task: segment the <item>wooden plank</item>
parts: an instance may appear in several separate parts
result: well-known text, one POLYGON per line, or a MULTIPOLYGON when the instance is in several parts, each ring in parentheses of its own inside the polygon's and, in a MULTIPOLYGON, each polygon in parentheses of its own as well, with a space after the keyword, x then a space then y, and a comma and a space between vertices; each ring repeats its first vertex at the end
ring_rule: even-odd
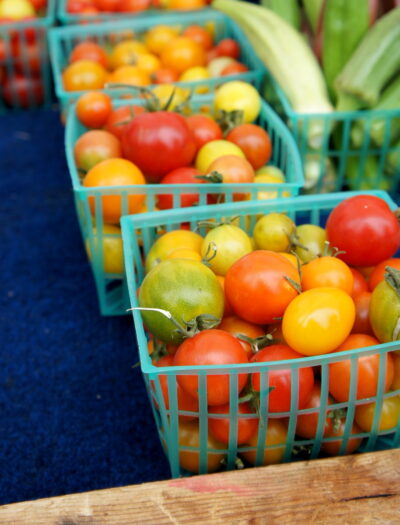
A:
POLYGON ((331 524, 400 524, 400 450, 386 451, 257 468, 177 479, 71 495, 7 505, 0 507, 0 525, 139 525, 187 524, 262 525, 312 523, 331 524))

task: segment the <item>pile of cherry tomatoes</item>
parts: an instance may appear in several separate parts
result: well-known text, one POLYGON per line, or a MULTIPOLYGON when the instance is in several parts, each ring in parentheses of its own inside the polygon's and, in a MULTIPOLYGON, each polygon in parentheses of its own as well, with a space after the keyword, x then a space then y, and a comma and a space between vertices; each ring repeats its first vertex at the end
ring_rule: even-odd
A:
POLYGON ((145 327, 150 336, 149 352, 156 367, 178 367, 213 366, 257 363, 261 366, 246 374, 239 369, 208 375, 202 385, 195 370, 188 375, 176 373, 176 383, 173 390, 167 376, 160 371, 159 380, 162 396, 156 396, 156 382, 152 381, 153 401, 158 409, 169 410, 171 396, 176 396, 179 416, 180 467, 198 473, 200 444, 199 417, 204 417, 204 397, 207 405, 208 445, 208 471, 216 470, 231 443, 229 438, 234 432, 236 449, 245 461, 254 464, 259 435, 265 435, 264 464, 281 462, 284 455, 289 417, 296 420, 295 436, 313 444, 318 430, 322 436, 321 451, 326 454, 351 453, 360 447, 362 436, 371 431, 377 409, 377 432, 395 431, 400 419, 400 354, 394 351, 363 352, 353 363, 349 356, 325 361, 327 369, 321 376, 321 367, 301 363, 305 357, 333 355, 338 352, 354 351, 400 339, 400 259, 394 256, 400 247, 400 228, 397 217, 384 200, 374 195, 360 195, 346 198, 331 211, 324 228, 311 223, 297 224, 285 213, 274 212, 257 217, 253 228, 250 216, 244 217, 246 226, 242 229, 237 218, 229 222, 202 224, 206 235, 184 229, 174 230, 160 235, 144 257, 145 276, 138 291, 138 302, 145 327), (346 408, 356 404, 349 438, 341 451, 346 422, 346 408), (295 372, 285 363, 278 369, 269 369, 261 364, 293 360, 295 372), (268 398, 268 423, 266 428, 258 410, 268 398), (235 374, 237 397, 232 405, 232 375, 235 374), (376 401, 379 388, 385 393, 381 407, 376 401), (299 410, 315 410, 293 415, 293 405, 299 410), (325 383, 328 391, 323 400, 321 386, 325 383), (230 427, 234 412, 235 429, 230 427), (291 388, 295 377, 296 390, 291 388))
POLYGON ((33 102, 36 106, 44 102, 45 90, 43 82, 43 71, 48 68, 48 59, 45 29, 35 26, 34 22, 39 17, 46 16, 47 0, 0 0, 0 95, 7 106, 18 106, 24 108, 29 108, 33 102), (23 22, 24 25, 18 28, 17 22, 23 22), (25 23, 32 21, 32 26, 25 23))
POLYGON ((77 15, 82 15, 86 17, 94 16, 102 14, 108 14, 115 15, 123 13, 128 13, 132 14, 142 12, 151 9, 161 9, 192 10, 204 8, 209 3, 208 0, 67 0, 66 5, 66 9, 67 13, 77 15))
POLYGON ((215 44, 211 29, 195 24, 182 29, 166 25, 157 25, 145 32, 140 39, 133 34, 116 43, 112 43, 112 36, 107 46, 91 41, 83 41, 73 48, 69 56, 69 63, 63 72, 63 87, 67 92, 100 89, 107 84, 121 84, 137 86, 147 86, 151 84, 168 84, 174 82, 205 82, 195 90, 200 94, 208 92, 207 81, 211 78, 237 74, 248 71, 247 66, 240 61, 241 49, 236 40, 231 38, 224 38, 215 44))

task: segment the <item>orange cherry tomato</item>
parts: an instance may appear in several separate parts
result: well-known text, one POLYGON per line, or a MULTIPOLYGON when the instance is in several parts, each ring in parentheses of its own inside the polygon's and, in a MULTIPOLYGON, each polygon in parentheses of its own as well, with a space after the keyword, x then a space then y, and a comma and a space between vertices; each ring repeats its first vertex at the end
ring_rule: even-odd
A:
MULTIPOLYGON (((362 399, 375 396, 377 392, 380 362, 380 355, 377 354, 358 357, 356 366, 357 372, 356 399, 362 399)), ((329 390, 332 395, 337 401, 342 402, 347 401, 349 397, 351 378, 351 360, 345 358, 340 361, 329 364, 329 390)), ((371 346, 380 344, 376 338, 369 335, 359 334, 352 334, 335 350, 338 352, 371 346)), ((384 390, 387 391, 392 383, 394 375, 394 368, 392 355, 386 353, 386 368, 385 385, 384 390)))
POLYGON ((150 76, 143 70, 136 66, 126 65, 117 68, 109 77, 109 82, 136 86, 146 86, 151 83, 150 76))
POLYGON ((108 66, 108 58, 107 54, 103 48, 94 42, 82 42, 76 45, 73 49, 69 58, 69 62, 72 63, 81 60, 87 60, 98 63, 105 68, 109 67, 108 66))
POLYGON ((106 70, 98 63, 86 60, 79 60, 69 65, 64 71, 62 76, 63 80, 64 88, 67 91, 80 91, 100 89, 103 88, 107 74, 106 70))
POLYGON ((172 40, 178 36, 178 30, 170 26, 162 25, 157 25, 145 33, 144 38, 144 42, 150 52, 160 55, 165 46, 172 40))
POLYGON ((207 5, 205 0, 170 0, 168 4, 168 8, 170 9, 181 10, 194 10, 203 8, 207 5))
POLYGON ((112 110, 112 106, 111 97, 105 93, 97 92, 89 92, 80 96, 76 104, 76 113, 79 121, 87 127, 92 128, 99 128, 103 126, 108 118, 112 110))
POLYGON ((233 309, 225 293, 225 278, 224 276, 216 275, 216 277, 224 291, 224 311, 223 315, 226 316, 233 315, 234 313, 233 309))
POLYGON ((110 62, 111 69, 116 69, 122 66, 132 65, 135 61, 136 57, 139 53, 147 53, 148 51, 146 47, 143 43, 136 40, 126 40, 117 44, 113 49, 109 58, 110 62))
MULTIPOLYGON (((209 172, 211 175, 214 171, 222 176, 222 182, 227 183, 249 183, 254 181, 255 174, 253 168, 247 159, 238 157, 235 155, 224 155, 213 161, 209 167, 209 172)), ((247 198, 247 194, 243 193, 233 193, 233 200, 237 201, 240 200, 244 200, 247 198)))
POLYGON ((93 168, 97 164, 104 160, 112 158, 117 158, 121 156, 121 146, 119 141, 115 136, 104 130, 90 130, 79 137, 74 146, 74 152, 75 160, 78 170, 86 172, 93 168))
POLYGON ((304 291, 314 288, 325 287, 332 287, 341 289, 350 295, 353 289, 353 283, 354 279, 351 271, 347 264, 335 257, 327 256, 322 256, 314 259, 302 266, 302 279, 301 284, 304 291))
POLYGON ((206 58, 205 51, 200 44, 187 37, 179 36, 167 43, 161 53, 161 60, 164 66, 174 69, 179 73, 182 73, 188 69, 197 66, 201 66, 205 65, 206 58))
POLYGON ((260 326, 249 322, 242 319, 234 315, 228 317, 224 317, 218 327, 219 329, 224 330, 236 336, 240 343, 248 355, 252 355, 252 347, 248 342, 244 341, 237 336, 241 334, 252 339, 263 336, 265 332, 260 326))
POLYGON ((151 78, 152 82, 156 84, 169 84, 178 81, 179 75, 176 71, 170 68, 160 68, 152 73, 151 78))
MULTIPOLYGON (((341 446, 343 441, 343 437, 345 425, 345 419, 341 420, 339 428, 332 427, 324 436, 324 438, 333 438, 337 436, 340 439, 332 441, 326 441, 322 443, 321 448, 322 451, 331 456, 336 456, 339 454, 341 446)), ((350 438, 347 442, 344 453, 345 455, 350 454, 356 451, 360 446, 362 442, 362 438, 354 438, 350 437, 350 438)), ((355 424, 353 424, 351 429, 350 436, 353 435, 362 433, 361 429, 355 424)))
POLYGON ((105 12, 115 12, 119 10, 121 4, 121 0, 93 0, 94 6, 99 10, 105 12))
MULTIPOLYGON (((140 185, 145 184, 145 179, 141 171, 131 162, 125 159, 117 158, 113 158, 101 162, 92 168, 86 175, 83 181, 84 187, 106 187, 121 186, 140 185)), ((102 202, 103 216, 104 222, 114 224, 118 224, 123 211, 121 199, 121 195, 105 195, 101 197, 102 202)), ((145 200, 145 195, 140 195, 132 194, 127 196, 127 212, 131 214, 139 212, 142 207, 145 200)), ((89 202, 93 216, 95 213, 95 201, 94 197, 90 197, 89 202)))
POLYGON ((240 74, 248 71, 249 70, 247 66, 239 62, 235 61, 227 65, 223 68, 221 72, 221 76, 225 76, 232 75, 240 74))
POLYGON ((133 13, 141 12, 146 10, 150 8, 151 4, 151 0, 121 0, 121 5, 119 10, 122 12, 133 13))
POLYGON ((376 286, 384 279, 385 270, 386 266, 390 266, 396 269, 400 270, 400 258, 390 258, 385 260, 380 263, 375 267, 370 275, 369 282, 369 287, 372 292, 376 286))

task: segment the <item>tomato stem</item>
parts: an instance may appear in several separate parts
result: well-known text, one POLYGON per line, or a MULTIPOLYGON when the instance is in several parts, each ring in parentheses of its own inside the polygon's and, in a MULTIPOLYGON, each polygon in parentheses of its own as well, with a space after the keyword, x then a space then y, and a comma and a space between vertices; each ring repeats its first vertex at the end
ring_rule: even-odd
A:
POLYGON ((301 284, 295 281, 291 278, 288 276, 284 276, 284 278, 295 290, 298 294, 301 294, 302 292, 301 284))
POLYGON ((210 183, 222 183, 223 181, 223 175, 220 173, 216 171, 212 171, 211 173, 204 175, 197 175, 194 177, 200 180, 203 180, 210 183))
POLYGON ((400 296, 400 270, 398 270, 390 266, 386 266, 385 269, 385 274, 384 276, 385 280, 390 287, 400 296))
POLYGON ((236 127, 242 124, 244 119, 244 114, 243 110, 236 110, 230 111, 224 110, 220 110, 217 115, 216 120, 223 132, 224 137, 232 130, 236 127))
POLYGON ((234 336, 247 343, 251 346, 252 353, 254 354, 269 345, 276 343, 276 341, 270 333, 254 338, 252 338, 244 334, 238 333, 234 336))

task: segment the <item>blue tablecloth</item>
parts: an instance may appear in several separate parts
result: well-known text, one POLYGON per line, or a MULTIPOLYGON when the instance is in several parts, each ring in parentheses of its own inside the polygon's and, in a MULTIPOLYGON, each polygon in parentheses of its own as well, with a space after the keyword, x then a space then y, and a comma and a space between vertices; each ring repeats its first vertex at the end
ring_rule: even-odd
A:
POLYGON ((99 314, 93 278, 84 252, 74 208, 71 185, 65 161, 62 127, 57 110, 41 110, 0 116, 0 254, 0 504, 169 478, 170 471, 159 441, 140 370, 132 367, 138 360, 131 317, 105 318, 99 314))

